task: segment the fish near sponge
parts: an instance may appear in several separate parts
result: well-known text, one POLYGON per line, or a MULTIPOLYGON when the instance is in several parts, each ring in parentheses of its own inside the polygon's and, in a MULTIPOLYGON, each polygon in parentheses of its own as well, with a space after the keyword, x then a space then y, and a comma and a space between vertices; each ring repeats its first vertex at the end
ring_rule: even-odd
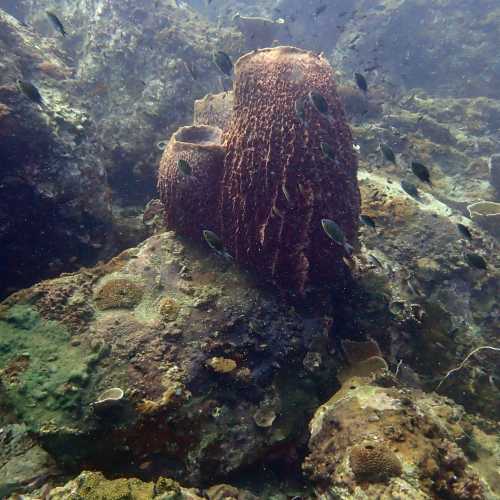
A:
POLYGON ((203 230, 213 228, 216 210, 219 187, 225 151, 221 144, 222 131, 216 127, 201 125, 182 127, 174 133, 163 153, 160 163, 158 182, 160 197, 165 209, 165 224, 170 229, 175 229, 179 234, 200 240, 203 230))
POLYGON ((308 286, 325 284, 342 286, 349 272, 343 261, 348 245, 356 247, 360 199, 357 178, 357 161, 353 148, 352 135, 336 90, 332 69, 326 59, 313 53, 292 47, 273 47, 254 51, 241 57, 234 66, 234 105, 229 123, 225 126, 221 141, 212 140, 210 157, 200 155, 195 162, 191 154, 205 151, 205 141, 195 141, 185 135, 203 127, 183 127, 174 135, 161 160, 158 185, 165 209, 167 227, 199 240, 203 230, 214 231, 224 248, 239 264, 258 272, 259 276, 285 290, 302 295, 308 286), (325 219, 334 221, 347 244, 340 245, 326 235, 320 222, 325 219), (178 159, 185 159, 191 165, 187 175, 178 168, 178 159))
POLYGON ((224 135, 226 150, 220 197, 220 223, 222 240, 236 261, 257 270, 282 288, 302 293, 308 285, 340 282, 347 270, 341 258, 345 256, 345 249, 330 240, 322 229, 321 219, 333 219, 342 229, 348 242, 353 246, 357 237, 360 197, 357 181, 357 163, 351 133, 338 97, 331 67, 326 59, 313 53, 291 47, 275 47, 252 52, 241 57, 235 65, 234 108, 232 119, 224 135), (328 109, 319 111, 309 97, 312 92, 320 94, 326 102, 328 109), (333 158, 324 156, 325 143, 332 152, 333 158), (297 101, 301 102, 301 116, 296 116, 297 101))

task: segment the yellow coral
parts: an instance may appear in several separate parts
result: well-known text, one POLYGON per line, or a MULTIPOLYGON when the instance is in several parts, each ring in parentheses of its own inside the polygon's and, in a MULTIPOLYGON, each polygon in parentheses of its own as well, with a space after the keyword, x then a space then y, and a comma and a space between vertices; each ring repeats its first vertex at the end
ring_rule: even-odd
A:
POLYGON ((130 309, 136 306, 141 301, 144 291, 143 287, 127 279, 115 279, 108 282, 99 289, 95 296, 95 301, 98 308, 102 310, 121 308, 130 309))
POLYGON ((237 363, 233 360, 228 358, 220 357, 213 357, 206 362, 207 366, 217 373, 228 373, 232 371, 237 368, 237 363))
POLYGON ((384 482, 392 477, 401 475, 402 471, 402 466, 400 461, 394 452, 384 445, 380 443, 372 443, 368 442, 361 445, 354 446, 350 453, 350 466, 357 480, 372 482, 384 482))
POLYGON ((165 297, 160 303, 159 308, 159 312, 162 320, 168 322, 173 321, 177 318, 179 311, 180 307, 175 300, 169 297, 165 297))

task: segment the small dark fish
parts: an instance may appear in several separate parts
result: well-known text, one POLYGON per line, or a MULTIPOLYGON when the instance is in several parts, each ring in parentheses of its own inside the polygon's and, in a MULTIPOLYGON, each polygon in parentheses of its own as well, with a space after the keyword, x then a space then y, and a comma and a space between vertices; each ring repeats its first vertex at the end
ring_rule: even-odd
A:
POLYGON ((220 256, 231 259, 230 254, 226 250, 224 246, 222 241, 217 234, 212 231, 208 230, 203 230, 202 233, 204 239, 211 249, 220 256))
POLYGON ((376 258, 373 254, 369 254, 368 257, 370 261, 374 263, 374 264, 382 269, 384 269, 384 267, 380 261, 380 260, 376 258))
POLYGON ((312 106, 320 113, 324 115, 328 114, 329 107, 327 102, 325 98, 319 93, 315 91, 311 91, 308 95, 309 100, 312 106))
POLYGON ((331 146, 327 143, 321 142, 320 145, 321 150, 325 158, 331 161, 335 161, 335 152, 331 146))
POLYGON ((233 64, 228 54, 222 51, 217 51, 213 53, 213 61, 222 72, 228 76, 230 76, 232 72, 233 68, 233 64))
POLYGON ((368 215, 362 214, 359 216, 361 222, 367 226, 373 229, 376 229, 376 225, 374 219, 368 215))
POLYGON ((365 77, 360 73, 356 72, 354 75, 356 83, 359 89, 363 91, 365 94, 368 90, 368 85, 365 77))
POLYGON ((317 17, 321 14, 326 10, 328 6, 326 4, 322 4, 317 8, 316 9, 314 13, 315 17, 317 17))
POLYGON ((487 264, 484 258, 478 254, 476 253, 468 253, 466 254, 465 255, 465 259, 468 265, 475 268, 482 270, 487 270, 487 264))
POLYGON ((183 62, 186 69, 190 74, 194 81, 198 79, 198 74, 195 67, 193 63, 189 64, 188 62, 184 61, 183 62))
POLYGON ((459 232, 463 237, 470 241, 472 240, 472 235, 469 229, 464 224, 458 223, 456 225, 459 232))
POLYGON ((218 236, 217 234, 209 230, 203 230, 202 233, 205 240, 210 247, 212 249, 217 252, 222 252, 224 251, 224 247, 222 241, 218 236))
POLYGON ((379 147, 385 159, 390 162, 396 165, 396 157, 392 149, 387 145, 383 143, 380 143, 379 147))
POLYGON ((287 202, 290 203, 292 202, 290 194, 287 188, 283 185, 282 188, 283 195, 284 195, 287 202))
POLYGON ((283 213, 275 206, 273 206, 271 211, 273 215, 283 218, 283 213))
POLYGON ((177 167, 180 172, 185 176, 191 176, 192 174, 192 170, 187 160, 183 159, 179 159, 177 162, 177 167))
POLYGON ((39 91, 35 85, 30 82, 21 80, 17 80, 18 87, 22 92, 26 96, 32 101, 42 106, 44 105, 43 99, 39 91))
POLYGON ((419 198, 419 192, 416 186, 413 184, 405 180, 401 180, 401 186, 404 191, 411 196, 417 199, 419 198))
POLYGON ((321 222, 322 227, 327 236, 331 239, 336 243, 344 247, 347 254, 352 255, 353 247, 347 242, 344 234, 342 230, 333 220, 327 219, 322 219, 321 222))
POLYGON ((64 26, 60 20, 57 15, 50 11, 46 11, 46 13, 54 27, 57 30, 65 37, 68 34, 65 30, 64 26))
POLYGON ((432 186, 432 184, 430 178, 430 174, 428 168, 420 162, 412 161, 411 165, 411 169, 414 174, 423 182, 425 182, 432 186))
POLYGON ((299 97, 295 102, 294 106, 295 114, 297 118, 301 123, 304 127, 308 128, 308 124, 305 118, 305 97, 299 97))

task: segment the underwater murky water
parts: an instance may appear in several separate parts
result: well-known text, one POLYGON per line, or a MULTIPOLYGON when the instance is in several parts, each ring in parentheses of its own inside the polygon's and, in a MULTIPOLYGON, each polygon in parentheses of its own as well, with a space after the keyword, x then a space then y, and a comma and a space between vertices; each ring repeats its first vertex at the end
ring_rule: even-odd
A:
POLYGON ((0 0, 0 499, 376 499, 500 499, 500 310, 499 306, 500 166, 500 5, 497 0, 0 0))

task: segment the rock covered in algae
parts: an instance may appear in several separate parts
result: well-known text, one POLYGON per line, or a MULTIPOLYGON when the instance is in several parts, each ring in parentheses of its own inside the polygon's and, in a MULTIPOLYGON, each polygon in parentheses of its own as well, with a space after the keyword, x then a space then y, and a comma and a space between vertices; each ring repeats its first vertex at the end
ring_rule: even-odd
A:
POLYGON ((267 292, 257 288, 251 278, 204 248, 192 247, 175 239, 172 233, 162 233, 123 253, 107 263, 40 284, 11 296, 0 305, 0 365, 4 367, 2 398, 19 420, 28 424, 44 448, 60 460, 76 466, 83 462, 108 473, 112 463, 150 463, 154 470, 164 471, 166 459, 175 466, 169 467, 168 475, 195 483, 228 473, 256 461, 272 447, 275 439, 292 439, 319 397, 300 379, 303 369, 284 376, 290 363, 299 366, 309 343, 321 324, 321 319, 305 319, 267 292), (288 384, 294 384, 293 397, 303 401, 307 410, 298 412, 291 403, 285 417, 276 420, 270 429, 258 428, 253 419, 263 400, 281 400, 285 406, 289 398, 288 384), (133 282, 142 291, 132 307, 101 308, 95 298, 107 283, 133 282), (126 394, 119 404, 97 409, 95 401, 105 399, 109 388, 121 388, 126 394))
POLYGON ((442 397, 395 385, 392 376, 379 373, 370 377, 353 377, 344 382, 340 391, 318 409, 310 423, 309 453, 303 465, 304 470, 324 494, 332 494, 341 499, 402 498, 414 500, 428 498, 485 499, 490 497, 498 486, 498 479, 482 473, 482 468, 489 468, 498 457, 490 456, 487 465, 478 461, 476 453, 471 451, 482 432, 482 420, 470 420, 461 407, 442 397), (465 434, 472 438, 464 441, 465 434))
POLYGON ((11 424, 0 427, 0 498, 7 498, 11 493, 26 491, 40 486, 49 479, 58 476, 60 473, 52 457, 45 451, 30 437, 28 428, 24 425, 11 424))
POLYGON ((281 19, 275 21, 261 17, 242 16, 242 15, 238 13, 233 16, 233 22, 245 37, 245 44, 248 49, 254 49, 272 46, 274 42, 282 38, 285 33, 285 21, 281 19))
POLYGON ((0 299, 18 289, 74 268, 78 263, 86 265, 95 262, 105 243, 111 241, 114 234, 112 223, 106 172, 95 145, 89 142, 84 148, 76 148, 93 132, 90 117, 84 106, 74 100, 48 70, 49 65, 67 75, 74 71, 67 67, 59 49, 48 43, 32 29, 22 25, 14 18, 7 14, 2 5, 0 12, 0 68, 0 162, 2 166, 0 178, 0 299), (39 90, 46 105, 45 110, 31 101, 17 88, 16 81, 22 76, 30 79, 39 90))
POLYGON ((495 154, 490 157, 489 164, 489 172, 490 182, 495 191, 498 199, 500 199, 500 154, 495 154))

